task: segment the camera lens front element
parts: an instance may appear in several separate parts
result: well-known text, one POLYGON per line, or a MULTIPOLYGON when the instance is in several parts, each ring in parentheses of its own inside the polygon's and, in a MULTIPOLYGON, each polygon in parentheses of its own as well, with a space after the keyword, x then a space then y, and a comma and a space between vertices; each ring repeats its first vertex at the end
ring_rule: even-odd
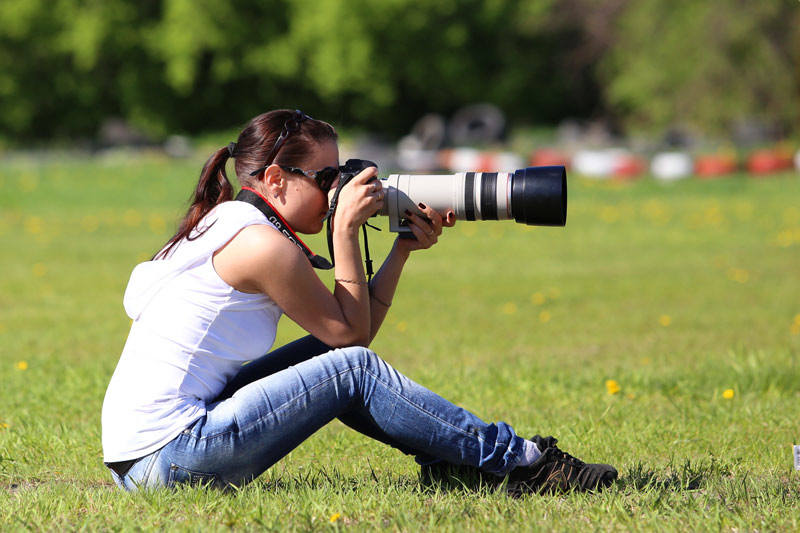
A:
POLYGON ((566 172, 564 166, 545 166, 541 167, 531 167, 517 170, 512 177, 511 206, 511 211, 516 222, 529 225, 552 226, 565 226, 567 211, 567 191, 566 172))

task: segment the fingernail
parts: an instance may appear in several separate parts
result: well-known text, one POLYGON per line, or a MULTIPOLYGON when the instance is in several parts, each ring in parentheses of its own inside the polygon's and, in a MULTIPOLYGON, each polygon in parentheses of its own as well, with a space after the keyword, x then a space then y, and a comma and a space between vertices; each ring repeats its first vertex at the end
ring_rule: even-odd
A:
POLYGON ((418 205, 421 209, 425 209, 426 207, 426 205, 425 204, 420 202, 418 205))

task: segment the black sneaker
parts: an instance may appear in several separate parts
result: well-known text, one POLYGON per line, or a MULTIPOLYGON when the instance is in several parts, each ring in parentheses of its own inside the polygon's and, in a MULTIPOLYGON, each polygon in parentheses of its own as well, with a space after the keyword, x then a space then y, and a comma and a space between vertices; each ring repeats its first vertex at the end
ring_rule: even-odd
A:
POLYGON ((604 464, 588 464, 562 451, 556 446, 557 440, 553 436, 544 438, 537 435, 531 439, 542 452, 541 457, 534 463, 528 466, 515 468, 509 475, 507 488, 509 495, 518 496, 529 493, 550 493, 574 491, 589 491, 598 490, 609 486, 617 479, 618 473, 614 467, 604 464))

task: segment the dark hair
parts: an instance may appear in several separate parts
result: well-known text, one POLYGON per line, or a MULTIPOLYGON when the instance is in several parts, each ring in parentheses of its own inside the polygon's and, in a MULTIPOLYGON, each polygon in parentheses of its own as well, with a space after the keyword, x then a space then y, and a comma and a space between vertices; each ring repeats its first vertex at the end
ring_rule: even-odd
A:
POLYGON ((301 122, 299 130, 289 135, 276 154, 271 156, 272 150, 284 126, 294 115, 294 110, 275 110, 257 116, 250 121, 239 135, 235 148, 224 147, 214 152, 204 165, 189 207, 176 232, 153 259, 162 259, 167 257, 172 249, 183 239, 194 240, 203 234, 207 229, 192 235, 199 222, 217 205, 233 199, 234 189, 227 176, 225 166, 230 157, 235 157, 235 171, 241 187, 252 186, 260 176, 250 176, 251 172, 270 164, 275 163, 291 166, 301 166, 313 149, 324 142, 335 142, 337 138, 336 130, 328 123, 310 118, 301 122))

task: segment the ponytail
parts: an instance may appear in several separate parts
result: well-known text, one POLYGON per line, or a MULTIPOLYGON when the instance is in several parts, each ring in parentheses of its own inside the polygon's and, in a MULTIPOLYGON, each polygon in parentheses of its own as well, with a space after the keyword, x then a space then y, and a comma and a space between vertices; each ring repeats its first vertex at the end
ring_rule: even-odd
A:
POLYGON ((193 196, 191 204, 186 214, 182 220, 176 233, 167 243, 152 259, 165 259, 174 247, 184 238, 191 241, 201 236, 209 227, 205 228, 195 236, 191 236, 198 224, 214 207, 222 203, 233 199, 233 187, 226 174, 225 165, 229 158, 234 155, 234 150, 230 145, 218 150, 208 159, 203 168, 193 196))
POLYGON ((337 135, 335 129, 325 122, 309 118, 301 122, 299 129, 282 140, 281 135, 287 124, 296 114, 296 110, 274 110, 257 116, 251 120, 240 134, 236 142, 218 150, 208 159, 203 168, 189 208, 176 233, 152 259, 165 259, 182 239, 193 240, 201 236, 208 228, 197 230, 198 223, 217 205, 233 199, 233 188, 226 174, 225 166, 228 159, 235 158, 235 170, 241 186, 252 186, 259 179, 252 177, 253 172, 273 162, 291 166, 301 166, 315 147, 324 142, 336 141, 337 135), (274 153, 279 142, 279 154, 274 153))

